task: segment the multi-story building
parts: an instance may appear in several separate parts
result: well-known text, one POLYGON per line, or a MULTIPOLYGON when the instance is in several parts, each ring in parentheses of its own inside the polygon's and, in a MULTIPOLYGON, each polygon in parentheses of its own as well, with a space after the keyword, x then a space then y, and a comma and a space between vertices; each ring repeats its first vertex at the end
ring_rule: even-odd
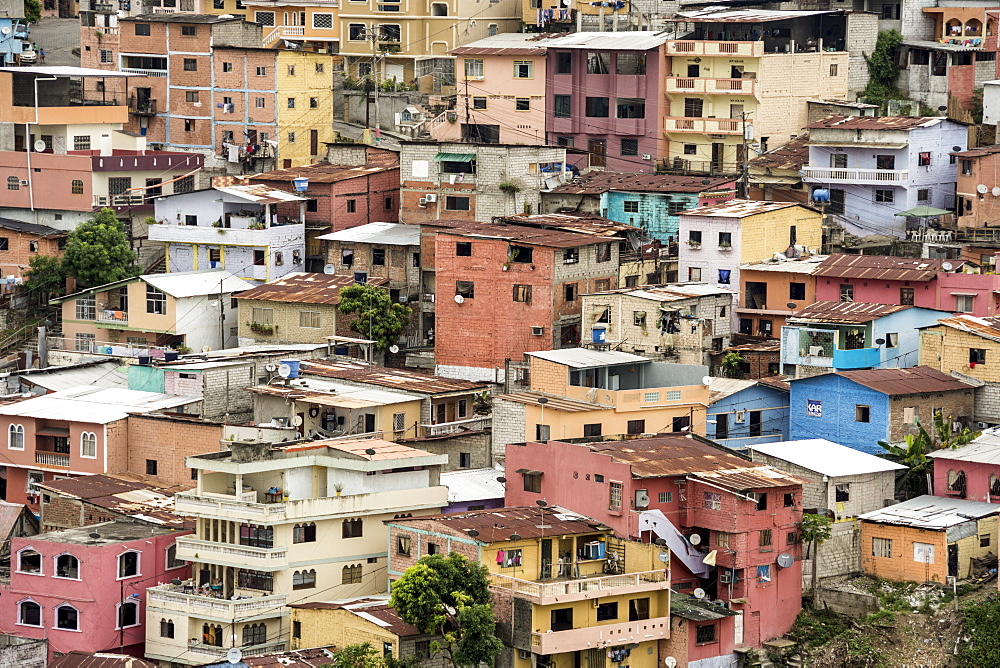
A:
POLYGON ((262 26, 262 45, 267 48, 295 48, 299 46, 308 51, 324 52, 333 54, 337 53, 340 39, 340 28, 338 20, 339 4, 336 0, 319 0, 302 4, 285 0, 255 0, 241 3, 246 9, 246 19, 262 26))
POLYGON ((826 256, 812 255, 788 258, 782 255, 777 255, 767 260, 740 265, 740 302, 735 309, 738 322, 737 328, 738 340, 745 341, 770 339, 779 333, 787 318, 800 308, 816 301, 816 280, 814 273, 826 256))
POLYGON ((438 485, 439 470, 447 458, 379 439, 355 441, 325 440, 275 449, 268 443, 232 441, 228 451, 187 458, 188 465, 199 473, 195 492, 176 496, 176 510, 198 517, 196 535, 179 539, 176 557, 192 562, 193 579, 149 588, 146 609, 146 657, 189 665, 221 660, 234 645, 250 656, 288 649, 292 632, 287 604, 340 598, 387 591, 388 532, 383 522, 404 513, 433 514, 447 504, 447 488, 438 485), (161 633, 160 619, 170 624, 171 633, 161 633))
POLYGON ((0 268, 0 272, 6 277, 21 277, 30 267, 30 259, 38 255, 60 256, 66 243, 66 233, 51 227, 4 218, 0 218, 0 268))
POLYGON ((0 5, 0 34, 4 35, 4 39, 0 43, 0 66, 10 66, 18 64, 20 54, 25 50, 25 46, 30 46, 29 31, 29 26, 25 18, 25 9, 23 0, 4 0, 0 5))
POLYGON ((382 281, 388 286, 393 302, 401 301, 413 307, 419 307, 421 294, 420 226, 386 222, 373 222, 317 237, 318 241, 323 242, 327 271, 332 275, 360 282, 382 281))
POLYGON ((994 189, 1000 187, 1000 180, 995 175, 995 171, 1000 162, 1000 146, 989 146, 952 153, 952 158, 958 160, 955 209, 956 224, 960 228, 984 228, 997 219, 993 210, 997 195, 992 194, 994 189))
POLYGON ((995 428, 984 432, 971 442, 957 447, 937 450, 928 454, 933 460, 933 480, 929 490, 932 495, 940 497, 959 498, 992 503, 1000 503, 1000 466, 997 462, 998 445, 998 435, 995 428))
POLYGON ((829 203, 825 208, 826 213, 836 214, 847 231, 862 236, 881 233, 903 238, 908 228, 908 218, 899 214, 919 206, 926 206, 942 210, 954 207, 956 171, 949 153, 963 151, 967 145, 967 126, 943 117, 887 117, 833 116, 809 125, 809 163, 803 170, 803 180, 815 195, 815 189, 829 190, 829 203))
POLYGON ((959 372, 964 376, 983 383, 976 391, 976 420, 984 424, 1000 424, 1000 369, 995 362, 1000 359, 1000 321, 995 317, 986 318, 960 314, 950 317, 946 317, 922 327, 919 331, 919 364, 933 368, 945 373, 959 372))
POLYGON ((681 283, 637 288, 621 288, 607 292, 582 295, 583 325, 604 331, 604 343, 617 350, 628 349, 638 355, 685 364, 708 365, 710 351, 718 352, 730 344, 733 302, 737 294, 732 290, 701 283, 681 283))
MULTIPOLYGON (((809 162, 808 133, 803 133, 785 143, 771 147, 760 146, 761 154, 750 159, 747 164, 748 195, 750 199, 765 201, 786 201, 807 204, 810 195, 803 186, 801 170, 809 162)), ((778 144, 777 137, 771 144, 778 144)))
POLYGON ((712 426, 705 430, 715 442, 733 448, 755 448, 760 444, 786 440, 788 435, 789 385, 782 380, 772 378, 762 379, 715 378, 710 387, 710 405, 707 412, 707 423, 712 426))

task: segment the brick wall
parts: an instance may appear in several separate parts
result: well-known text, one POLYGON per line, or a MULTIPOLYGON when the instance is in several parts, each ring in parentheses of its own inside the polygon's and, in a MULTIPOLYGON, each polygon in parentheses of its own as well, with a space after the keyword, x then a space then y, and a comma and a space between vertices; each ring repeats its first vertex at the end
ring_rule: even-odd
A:
MULTIPOLYGON (((41 531, 45 532, 75 527, 84 526, 84 512, 80 499, 50 492, 46 492, 40 507, 40 517, 41 531)), ((114 518, 110 516, 97 521, 106 521, 114 518)))
POLYGON ((156 480, 168 484, 193 485, 190 470, 184 463, 184 457, 219 451, 221 447, 222 429, 221 425, 160 416, 147 416, 131 415, 127 419, 129 451, 127 472, 145 476, 147 459, 156 461, 156 480))
POLYGON ((419 253, 419 246, 390 246, 356 242, 338 241, 327 241, 326 246, 326 263, 333 265, 335 275, 354 276, 354 272, 366 272, 371 278, 388 278, 390 288, 402 290, 407 295, 420 293, 419 273, 411 271, 413 267, 413 253, 419 253), (373 264, 373 251, 376 247, 383 250, 385 259, 382 265, 373 264), (343 254, 345 250, 353 251, 353 265, 346 265, 343 261, 343 254))
POLYGON ((493 403, 492 439, 493 443, 493 456, 497 459, 504 459, 507 445, 513 443, 525 442, 525 404, 496 398, 493 403))
MULTIPOLYGON (((448 455, 448 463, 442 466, 441 471, 451 471, 460 469, 460 453, 468 453, 472 459, 469 468, 487 468, 493 465, 491 446, 491 435, 489 431, 485 431, 444 438, 424 439, 409 442, 411 446, 436 454, 448 455)), ((405 443, 407 439, 399 439, 400 443, 405 443)))
POLYGON ((336 306, 324 304, 284 303, 268 300, 239 299, 240 314, 238 335, 240 339, 253 339, 261 343, 273 344, 290 343, 325 343, 325 337, 337 331, 340 324, 336 306), (260 333, 252 331, 253 308, 265 308, 272 309, 275 329, 273 334, 260 333), (301 311, 320 312, 320 328, 304 328, 300 326, 300 315, 301 311))
POLYGON ((900 441, 908 434, 916 433, 917 429, 916 425, 906 421, 904 408, 909 407, 915 408, 917 418, 923 425, 931 426, 935 409, 940 409, 946 419, 954 419, 965 418, 970 421, 974 419, 974 390, 970 387, 969 389, 918 395, 896 396, 891 397, 889 416, 889 434, 890 442, 900 441))
POLYGON ((915 582, 934 581, 944 584, 947 574, 947 550, 944 532, 922 530, 910 528, 861 522, 861 545, 860 549, 862 570, 867 574, 895 581, 911 581, 915 582), (926 543, 934 546, 934 564, 919 563, 914 560, 914 542, 926 543), (872 554, 872 538, 884 538, 892 541, 890 557, 877 557, 872 554))
POLYGON ((481 548, 460 532, 450 532, 437 521, 413 519, 401 524, 389 524, 389 565, 388 569, 390 577, 400 575, 413 565, 423 556, 427 555, 427 542, 433 542, 439 545, 443 554, 456 552, 477 563, 481 561, 481 548), (397 548, 399 537, 408 537, 410 541, 410 555, 400 554, 397 548))

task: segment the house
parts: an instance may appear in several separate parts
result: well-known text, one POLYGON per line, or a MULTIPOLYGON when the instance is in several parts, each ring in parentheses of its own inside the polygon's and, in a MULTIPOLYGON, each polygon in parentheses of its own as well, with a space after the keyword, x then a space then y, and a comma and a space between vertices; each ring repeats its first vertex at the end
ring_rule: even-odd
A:
POLYGON ((11 277, 22 277, 29 266, 30 259, 39 255, 59 257, 66 243, 66 233, 51 227, 4 218, 0 218, 0 268, 0 272, 7 280, 11 277))
POLYGON ((931 368, 920 366, 900 369, 889 368, 842 371, 790 380, 790 438, 794 440, 817 438, 828 438, 843 445, 869 453, 883 452, 879 442, 896 443, 903 441, 906 435, 915 434, 921 424, 930 429, 934 415, 939 415, 956 424, 970 424, 974 414, 974 385, 931 368))
POLYGON ((195 493, 176 495, 175 510, 198 517, 199 531, 178 541, 177 557, 192 562, 193 579, 150 587, 147 597, 145 657, 193 665, 224 658, 233 638, 264 653, 288 650, 292 635, 286 605, 385 592, 388 537, 383 521, 403 513, 432 514, 447 504, 447 488, 439 485, 439 470, 446 457, 378 439, 361 440, 323 440, 280 448, 263 442, 233 441, 228 451, 187 458, 188 465, 199 473, 195 493), (162 618, 167 632, 157 625, 162 618))
POLYGON ((944 312, 926 308, 907 305, 888 305, 841 301, 816 301, 786 317, 786 323, 781 330, 781 353, 782 371, 786 376, 799 377, 821 373, 830 369, 841 370, 879 367, 888 368, 906 368, 917 364, 920 339, 918 328, 935 324, 944 312))
POLYGON ((636 435, 688 431, 703 435, 709 387, 705 383, 707 367, 695 364, 671 364, 652 361, 645 357, 615 350, 572 348, 527 353, 529 383, 522 391, 499 395, 494 401, 495 422, 494 449, 501 453, 504 446, 533 439, 541 440, 588 437, 623 434, 636 435))
POLYGON ((357 282, 377 282, 378 278, 384 280, 393 302, 401 302, 421 312, 427 300, 423 299, 421 281, 420 226, 386 222, 373 222, 316 237, 323 246, 325 267, 333 276, 348 277, 357 282))
POLYGON ((794 136, 790 141, 772 148, 760 145, 761 154, 750 159, 747 164, 748 174, 748 197, 753 200, 782 202, 809 203, 808 191, 804 188, 800 171, 809 161, 808 144, 809 136, 807 132, 794 136))
MULTIPOLYGON (((253 410, 251 397, 243 391, 259 382, 254 362, 247 359, 205 360, 194 357, 163 364, 133 365, 128 366, 128 388, 137 390, 172 393, 195 397, 201 399, 200 421, 204 424, 199 428, 190 417, 181 419, 189 426, 181 429, 210 430, 198 436, 196 440, 215 441, 223 437, 217 431, 221 425, 206 426, 208 420, 231 423, 241 423, 251 419, 253 410)), ((174 440, 165 433, 157 433, 151 438, 174 440)), ((176 461, 183 466, 183 455, 176 461)), ((195 433, 187 433, 186 437, 195 437, 195 433)), ((263 374, 265 363, 259 365, 263 374)))
POLYGON ((531 441, 508 446, 505 466, 508 473, 506 505, 522 507, 540 500, 585 515, 614 530, 616 536, 649 542, 662 537, 671 553, 671 579, 674 590, 684 595, 703 588, 707 600, 721 600, 740 616, 735 623, 735 644, 754 647, 789 630, 801 606, 801 549, 797 531, 802 511, 802 480, 776 469, 753 462, 734 451, 695 435, 671 435, 617 440, 531 441))
MULTIPOLYGON (((356 284, 356 277, 294 272, 245 291, 234 297, 239 305, 238 339, 241 346, 261 343, 321 343, 330 335, 350 335, 353 316, 338 313, 340 290, 356 284)), ((374 278, 365 282, 380 286, 386 285, 385 279, 374 278)))
POLYGON ((179 272, 167 274, 147 274, 79 291, 50 301, 50 305, 61 305, 63 346, 67 349, 93 353, 98 352, 130 357, 162 357, 164 348, 201 350, 206 347, 225 348, 235 342, 236 310, 229 304, 232 295, 249 287, 247 282, 224 270, 179 272))
POLYGON ((754 461, 773 466, 804 480, 802 507, 826 514, 833 519, 830 539, 811 547, 815 554, 809 561, 803 584, 811 589, 812 569, 818 564, 817 579, 853 574, 861 571, 861 551, 857 547, 858 516, 894 505, 895 479, 898 471, 907 469, 903 465, 821 438, 756 444, 749 453, 754 461))
POLYGON ((861 564, 864 573, 875 577, 898 581, 946 583, 948 577, 965 579, 978 574, 973 561, 996 553, 997 519, 1000 506, 988 503, 923 495, 901 503, 860 515, 861 564))
POLYGON ((737 637, 734 619, 740 617, 740 613, 719 604, 672 590, 670 604, 672 627, 671 638, 662 643, 663 651, 669 656, 687 657, 688 666, 715 663, 719 657, 733 657, 737 637))
MULTIPOLYGON (((638 16, 643 14, 643 10, 636 6, 611 4, 607 6, 595 6, 582 0, 578 0, 564 4, 553 1, 541 4, 527 0, 522 0, 519 4, 524 30, 529 33, 551 33, 557 35, 569 32, 596 31, 607 30, 610 26, 617 30, 632 30, 637 23, 638 16)), ((653 19, 650 15, 644 14, 647 22, 653 19)))
POLYGON ((272 49, 287 49, 302 48, 309 51, 335 53, 339 39, 340 26, 335 6, 318 2, 307 5, 301 5, 281 0, 262 0, 254 2, 243 3, 248 8, 247 19, 259 24, 263 27, 262 47, 272 49), (296 40, 293 47, 291 40, 296 40))
POLYGON ((160 632, 159 618, 153 622, 144 606, 145 591, 158 582, 187 577, 191 567, 178 557, 176 540, 190 532, 138 523, 111 521, 83 527, 49 532, 13 540, 10 582, 2 593, 12 600, 0 610, 0 624, 9 629, 17 628, 23 638, 48 638, 50 660, 57 653, 68 653, 72 651, 95 652, 118 647, 134 656, 143 654, 148 625, 153 623, 160 632), (94 582, 117 583, 110 586, 94 586, 94 582))
POLYGON ((443 509, 443 513, 452 513, 503 507, 504 499, 503 467, 499 465, 490 468, 464 469, 442 472, 441 483, 449 488, 448 506, 443 509))
POLYGON ((718 365, 728 354, 732 353, 739 356, 741 360, 734 371, 727 370, 726 375, 732 378, 755 379, 781 375, 780 352, 780 342, 777 338, 733 346, 723 349, 720 355, 715 356, 715 364, 718 365))
POLYGON ((684 212, 680 215, 679 234, 679 273, 681 278, 690 281, 703 281, 724 286, 740 285, 740 267, 747 263, 768 259, 779 253, 789 257, 799 257, 821 250, 823 234, 823 218, 820 212, 801 204, 742 200, 732 200, 723 203, 684 212))
POLYGON ((595 170, 542 193, 542 212, 547 213, 589 213, 603 216, 617 222, 641 228, 646 236, 664 243, 676 242, 678 237, 679 214, 684 211, 727 201, 735 196, 735 181, 727 178, 708 178, 700 176, 601 171, 595 170))
POLYGON ((81 386, 5 405, 0 407, 0 432, 7 433, 6 480, 5 501, 19 503, 37 503, 38 491, 35 484, 63 477, 125 471, 128 467, 129 432, 126 425, 129 414, 165 411, 181 412, 185 410, 198 411, 196 398, 112 388, 98 388, 81 386))
POLYGON ((985 228, 993 221, 992 204, 995 197, 992 193, 992 189, 1000 185, 1000 180, 992 176, 1000 158, 1000 146, 995 145, 951 153, 952 159, 957 161, 955 216, 955 223, 958 228, 985 228), (980 184, 986 189, 979 189, 980 184))
POLYGON ((13 539, 33 536, 39 533, 39 520, 26 505, 0 502, 0 561, 5 561, 8 568, 10 564, 11 544, 13 539))
POLYGON ((938 450, 927 454, 933 458, 934 472, 931 493, 936 496, 994 503, 1000 502, 1000 440, 995 428, 985 431, 972 442, 953 448, 938 450))
POLYGON ((826 213, 835 214, 848 232, 862 236, 878 234, 903 238, 910 223, 897 213, 921 206, 950 210, 954 205, 955 169, 948 154, 965 149, 967 142, 967 126, 943 117, 882 117, 832 116, 809 125, 809 163, 803 170, 803 179, 815 197, 815 189, 829 190, 829 202, 826 213))
POLYGON ((1000 368, 996 365, 1000 357, 1000 320, 994 317, 982 318, 963 314, 959 314, 925 326, 919 330, 919 363, 945 373, 960 372, 963 376, 984 383, 976 390, 975 416, 982 424, 1000 424, 1000 368))
POLYGON ((788 317, 800 308, 816 301, 816 279, 814 275, 819 265, 827 256, 809 255, 799 257, 776 254, 772 258, 740 265, 741 302, 735 309, 739 329, 734 338, 740 341, 767 341, 779 334, 788 317))
POLYGON ((720 351, 730 343, 734 291, 704 283, 679 283, 638 288, 620 288, 610 291, 582 295, 582 328, 603 332, 603 343, 618 350, 627 349, 638 355, 685 364, 709 364, 709 351, 720 351))
POLYGON ((497 635, 513 655, 507 664, 519 668, 534 666, 540 657, 550 657, 553 664, 562 665, 585 653, 600 659, 630 660, 630 664, 650 668, 658 663, 658 644, 670 637, 671 559, 658 545, 623 540, 600 522, 563 508, 534 504, 419 518, 399 518, 387 522, 390 540, 389 575, 394 580, 426 554, 456 552, 488 569, 491 597, 498 624, 497 635), (632 639, 623 648, 619 643, 622 636, 632 639))
POLYGON ((789 432, 789 384, 779 378, 753 379, 715 378, 710 385, 710 400, 707 412, 708 436, 716 442, 731 448, 755 448, 760 444, 787 440, 789 432))
POLYGON ((434 349, 437 374, 480 380, 497 379, 506 359, 520 360, 527 351, 553 349, 578 345, 585 325, 581 320, 581 294, 606 291, 617 287, 620 243, 634 228, 593 216, 572 216, 564 214, 522 215, 498 218, 491 224, 445 220, 424 224, 421 257, 425 267, 434 266, 434 273, 425 272, 424 281, 434 286, 434 349))
POLYGON ((832 254, 821 262, 814 272, 816 288, 816 300, 908 305, 930 308, 950 308, 953 304, 941 304, 937 280, 940 274, 950 271, 961 271, 962 263, 949 263, 950 270, 944 269, 942 260, 869 255, 832 254))
POLYGON ((541 211, 541 190, 556 186, 569 179, 565 147, 506 144, 421 141, 400 142, 400 222, 414 224, 443 219, 454 219, 487 222, 498 216, 508 216, 522 212, 532 213, 541 211))
MULTIPOLYGON (((844 116, 854 116, 873 117, 879 115, 879 105, 844 99, 837 99, 824 98, 807 101, 808 117, 808 123, 815 123, 831 115, 844 116)), ((802 137, 809 138, 806 132, 802 137)))
POLYGON ((265 282, 302 269, 305 255, 305 236, 304 215, 307 198, 263 185, 236 185, 216 187, 157 199, 155 203, 155 216, 158 224, 150 227, 148 239, 164 243, 166 247, 166 267, 168 272, 181 272, 211 269, 225 269, 236 276, 255 281, 265 282), (298 212, 293 218, 278 218, 277 204, 298 203, 298 212))

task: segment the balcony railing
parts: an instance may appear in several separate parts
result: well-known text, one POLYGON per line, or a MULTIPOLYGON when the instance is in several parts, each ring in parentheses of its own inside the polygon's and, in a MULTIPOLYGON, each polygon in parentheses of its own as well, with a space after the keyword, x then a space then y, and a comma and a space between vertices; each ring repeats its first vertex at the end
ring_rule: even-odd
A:
POLYGON ((293 38, 300 38, 304 36, 305 31, 303 26, 287 26, 283 25, 274 27, 263 39, 263 44, 266 46, 279 39, 292 37, 293 38))
POLYGON ((178 558, 191 561, 198 560, 204 562, 221 563, 238 567, 247 567, 265 571, 282 570, 288 567, 287 550, 283 548, 262 548, 240 545, 212 542, 186 536, 178 538, 176 542, 178 558))
POLYGON ((70 467, 70 456, 66 454, 62 454, 47 452, 42 452, 36 451, 35 455, 36 463, 44 465, 66 467, 70 467))
POLYGON ((752 79, 681 77, 666 77, 666 93, 690 93, 737 95, 742 94, 753 95, 756 91, 756 80, 752 79))
POLYGON ((670 617, 659 617, 638 621, 613 624, 599 624, 587 627, 542 633, 532 633, 531 641, 533 654, 548 655, 597 648, 609 647, 653 640, 666 639, 670 637, 670 617))
POLYGON ((856 184, 902 184, 908 182, 908 170, 863 169, 843 168, 820 168, 806 167, 801 170, 801 176, 808 182, 842 182, 856 184))
POLYGON ((758 57, 764 54, 764 45, 763 41, 740 42, 704 40, 671 40, 666 43, 668 53, 672 55, 696 55, 758 57))
POLYGON ((262 596, 244 599, 232 600, 194 593, 194 588, 185 589, 182 585, 167 584, 147 589, 148 605, 159 610, 182 613, 189 616, 206 619, 230 622, 268 614, 279 615, 287 602, 287 596, 283 594, 262 596))
POLYGON ((127 325, 128 321, 128 312, 117 310, 97 310, 97 322, 107 322, 127 325))
POLYGON ((670 581, 668 568, 651 571, 578 579, 541 582, 526 580, 501 574, 490 574, 491 586, 511 592, 515 596, 529 599, 538 604, 545 605, 549 603, 576 600, 598 596, 609 596, 621 591, 635 592, 659 590, 669 587, 670 581))
POLYGON ((93 207, 120 206, 140 206, 145 203, 145 199, 143 195, 129 195, 119 194, 121 195, 103 196, 94 196, 93 201, 93 207))
POLYGON ((152 116, 157 114, 157 100, 153 99, 138 99, 134 96, 128 98, 128 105, 129 113, 138 116, 152 116))
POLYGON ((421 429, 424 437, 432 437, 439 436, 461 432, 473 432, 482 431, 490 427, 492 423, 492 416, 481 416, 475 418, 465 419, 451 422, 426 425, 421 425, 421 429))
POLYGON ((143 77, 162 78, 166 78, 169 73, 165 70, 157 70, 134 68, 120 68, 121 72, 143 77))
MULTIPOLYGON (((245 646, 240 646, 241 656, 261 656, 267 654, 277 653, 286 651, 287 646, 285 641, 273 641, 257 645, 245 646)), ((228 647, 219 647, 198 642, 189 644, 188 651, 193 654, 224 658, 230 650, 228 647)))
POLYGON ((880 348, 862 348, 853 350, 834 349, 833 354, 833 367, 837 369, 862 369, 871 368, 879 365, 880 361, 880 348))
POLYGON ((664 122, 664 132, 688 132, 704 134, 733 134, 738 135, 743 134, 744 121, 740 119, 691 117, 665 117, 664 122))

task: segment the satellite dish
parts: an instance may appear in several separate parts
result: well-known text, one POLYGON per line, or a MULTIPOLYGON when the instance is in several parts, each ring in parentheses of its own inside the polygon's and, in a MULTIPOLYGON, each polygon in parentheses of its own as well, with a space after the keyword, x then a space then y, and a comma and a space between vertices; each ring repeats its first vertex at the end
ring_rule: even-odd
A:
POLYGON ((101 538, 101 534, 94 532, 93 532, 88 535, 92 539, 97 539, 101 538))
POLYGON ((271 372, 273 372, 277 370, 277 365, 273 364, 274 363, 270 363, 265 366, 266 371, 271 372))
POLYGON ((116 13, 116 15, 120 18, 125 17, 126 15, 125 11, 121 10, 117 10, 116 13))
POLYGON ((303 423, 303 419, 301 416, 297 415, 295 416, 294 416, 292 420, 292 424, 295 426, 301 426, 303 423))
POLYGON ((333 264, 326 264, 324 267, 324 274, 334 274, 335 272, 335 268, 333 264))
POLYGON ((956 146, 958 145, 954 146, 953 145, 952 150, 955 152, 960 152, 963 150, 961 146, 956 146))
POLYGON ((46 148, 46 144, 43 140, 39 139, 33 143, 33 147, 36 152, 43 152, 46 148))
POLYGON ((669 656, 664 659, 664 663, 667 668, 675 668, 677 665, 677 659, 671 656, 669 656))
POLYGON ((794 310, 797 306, 794 302, 789 302, 785 305, 788 309, 792 309, 794 310))
POLYGON ((465 300, 463 296, 461 295, 455 295, 454 300, 457 304, 463 304, 465 300))
POLYGON ((226 657, 227 662, 231 664, 235 664, 240 663, 243 657, 242 652, 239 648, 232 648, 228 650, 226 657))
POLYGON ((9 26, 5 26, 1 28, 0 29, 0 33, 4 34, 5 35, 9 34, 11 32, 11 28, 9 26))
POLYGON ((704 376, 702 379, 702 384, 705 385, 710 385, 714 382, 714 378, 710 376, 704 376))
POLYGON ((376 450, 372 448, 368 448, 365 450, 365 454, 372 456, 376 454, 376 450))
POLYGON ((661 562, 666 563, 668 563, 670 559, 670 553, 665 551, 658 554, 658 558, 661 562))
POLYGON ((977 185, 976 189, 978 193, 983 194, 987 193, 990 189, 984 184, 981 184, 977 185))
POLYGON ((701 588, 697 588, 692 592, 694 597, 700 600, 706 598, 706 592, 701 588))
POLYGON ((279 376, 283 378, 288 378, 291 373, 291 367, 285 363, 280 363, 277 369, 279 376))
POLYGON ((202 351, 203 353, 207 353, 211 351, 211 346, 207 345, 205 345, 204 347, 203 345, 202 351))
POLYGON ((689 541, 692 545, 696 546, 700 544, 701 542, 701 538, 699 534, 691 534, 693 535, 689 536, 689 541))
POLYGON ((881 345, 885 343, 885 339, 883 338, 878 338, 874 340, 877 345, 881 345))
POLYGON ((1000 196, 1000 187, 994 187, 991 192, 992 192, 993 197, 1000 196))
MULTIPOLYGON (((942 262, 942 267, 945 271, 949 271, 953 269, 953 267, 952 263, 948 262, 944 262, 943 264, 942 262)), ((996 188, 998 189, 993 189, 996 190, 1000 190, 1000 188, 996 188)))
POLYGON ((400 295, 398 301, 403 304, 407 303, 409 300, 409 296, 407 295, 400 295))
POLYGON ((390 346, 389 351, 393 354, 395 354, 399 352, 399 348, 397 345, 394 345, 390 346))
POLYGON ((787 553, 780 553, 777 558, 777 563, 781 568, 785 568, 789 567, 793 565, 795 560, 791 554, 787 553))

